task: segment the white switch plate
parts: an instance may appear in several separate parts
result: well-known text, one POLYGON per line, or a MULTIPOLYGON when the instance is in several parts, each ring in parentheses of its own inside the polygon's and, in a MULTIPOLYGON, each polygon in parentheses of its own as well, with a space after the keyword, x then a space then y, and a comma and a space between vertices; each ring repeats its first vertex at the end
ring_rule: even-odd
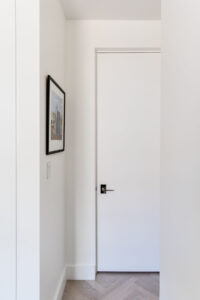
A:
POLYGON ((48 180, 51 176, 51 162, 49 162, 51 161, 47 162, 46 167, 46 179, 48 180))

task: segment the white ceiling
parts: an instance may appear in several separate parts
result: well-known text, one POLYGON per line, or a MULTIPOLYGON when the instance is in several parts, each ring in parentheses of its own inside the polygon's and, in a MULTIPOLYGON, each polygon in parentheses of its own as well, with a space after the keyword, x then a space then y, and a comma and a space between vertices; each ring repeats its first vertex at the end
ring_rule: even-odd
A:
POLYGON ((161 0, 62 0, 67 20, 68 19, 91 19, 96 20, 94 19, 100 20, 104 19, 117 20, 149 20, 160 19, 160 10, 161 3, 160 5, 161 0))

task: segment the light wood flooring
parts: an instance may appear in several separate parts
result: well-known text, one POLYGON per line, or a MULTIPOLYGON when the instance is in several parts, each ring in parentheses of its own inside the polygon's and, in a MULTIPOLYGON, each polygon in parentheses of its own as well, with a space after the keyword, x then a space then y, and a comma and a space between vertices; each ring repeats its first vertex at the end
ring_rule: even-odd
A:
POLYGON ((67 282, 62 300, 159 300, 159 273, 98 273, 95 281, 69 281, 67 282))

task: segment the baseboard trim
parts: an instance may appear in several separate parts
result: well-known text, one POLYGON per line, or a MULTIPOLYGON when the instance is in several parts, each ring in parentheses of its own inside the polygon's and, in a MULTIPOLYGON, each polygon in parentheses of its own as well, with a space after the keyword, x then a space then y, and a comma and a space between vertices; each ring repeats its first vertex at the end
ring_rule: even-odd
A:
POLYGON ((96 266, 94 265, 66 265, 60 277, 55 295, 54 300, 62 300, 63 295, 67 279, 68 280, 95 280, 96 276, 96 266))
POLYGON ((96 276, 96 266, 94 265, 67 265, 66 268, 66 276, 67 280, 95 280, 96 276))
POLYGON ((55 295, 54 300, 62 300, 63 295, 66 283, 66 278, 67 280, 66 273, 66 265, 60 277, 57 288, 55 295))

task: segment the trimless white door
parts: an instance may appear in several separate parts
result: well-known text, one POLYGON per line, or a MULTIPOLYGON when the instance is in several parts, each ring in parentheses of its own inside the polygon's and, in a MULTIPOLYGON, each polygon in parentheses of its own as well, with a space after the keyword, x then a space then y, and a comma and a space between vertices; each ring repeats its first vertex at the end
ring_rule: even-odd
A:
POLYGON ((144 272, 159 271, 159 238, 160 224, 159 217, 160 185, 160 53, 98 53, 97 58, 97 185, 97 259, 98 271, 144 272))

